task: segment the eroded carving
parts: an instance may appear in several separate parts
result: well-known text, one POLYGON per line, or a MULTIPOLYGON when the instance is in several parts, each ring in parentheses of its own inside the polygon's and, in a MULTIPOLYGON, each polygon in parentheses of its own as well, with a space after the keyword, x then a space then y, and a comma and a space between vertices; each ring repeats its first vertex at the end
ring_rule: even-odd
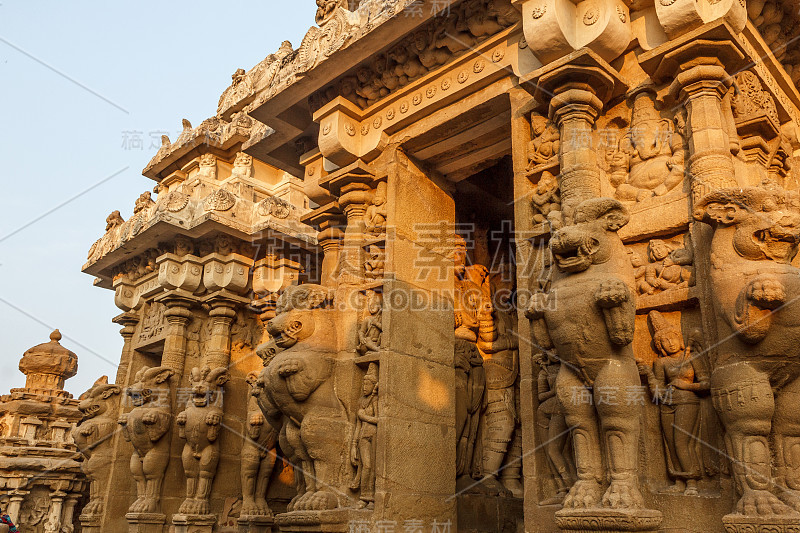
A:
POLYGON ((347 493, 350 481, 342 475, 342 466, 347 457, 349 442, 346 438, 350 424, 331 380, 336 362, 336 329, 331 311, 326 308, 332 304, 332 296, 328 289, 319 285, 307 284, 288 287, 278 299, 275 310, 276 316, 266 324, 272 339, 257 351, 269 362, 259 377, 264 386, 265 416, 274 418, 276 412, 283 415, 281 431, 281 448, 296 460, 304 480, 298 484, 299 493, 289 504, 289 511, 333 509, 345 505, 342 496, 347 493))
POLYGON ((164 474, 169 461, 170 431, 172 420, 169 380, 174 373, 172 369, 165 367, 148 367, 144 366, 137 372, 133 384, 125 389, 125 393, 134 407, 130 412, 121 415, 118 422, 122 427, 124 438, 132 444, 131 471, 137 485, 137 498, 128 510, 132 513, 158 513, 164 474))
POLYGON ((668 471, 675 484, 667 490, 693 496, 698 494, 697 482, 702 476, 701 455, 698 450, 700 417, 700 393, 709 391, 709 375, 701 360, 703 353, 702 338, 699 330, 692 333, 689 340, 689 346, 685 346, 681 330, 671 325, 658 311, 650 311, 649 319, 653 332, 653 343, 658 357, 652 365, 638 364, 641 373, 645 376, 653 397, 660 407, 661 425, 667 460, 668 471))
POLYGON ((277 459, 277 447, 279 429, 268 423, 258 403, 258 398, 262 392, 262 388, 258 385, 258 373, 254 372, 247 375, 247 382, 250 387, 250 396, 248 400, 247 421, 246 432, 241 453, 242 502, 241 516, 272 516, 272 512, 268 506, 266 499, 267 491, 271 475, 277 459))
POLYGON ((182 459, 186 480, 186 497, 179 510, 179 514, 194 515, 205 515, 209 513, 209 497, 219 458, 219 448, 218 439, 223 417, 222 400, 223 386, 229 379, 228 368, 220 367, 211 370, 208 366, 201 368, 196 367, 191 370, 190 380, 191 384, 191 395, 187 402, 185 410, 178 414, 177 421, 179 438, 186 440, 182 454, 182 459))
POLYGON ((620 202, 607 198, 583 200, 576 208, 573 225, 565 226, 552 234, 550 245, 558 270, 549 291, 535 294, 527 315, 533 320, 537 342, 546 348, 554 348, 562 361, 556 383, 557 393, 572 432, 578 478, 563 501, 566 509, 599 508, 636 509, 644 506, 638 486, 637 469, 638 417, 620 396, 627 386, 638 386, 639 378, 632 350, 635 310, 634 278, 632 269, 617 231, 628 222, 629 215, 620 202), (603 402, 591 401, 600 391, 609 394, 603 402))
POLYGON ((110 441, 117 429, 117 418, 116 414, 119 404, 120 386, 108 384, 108 377, 102 376, 90 389, 80 396, 80 402, 78 406, 84 417, 72 433, 76 445, 85 458, 82 468, 90 485, 89 500, 83 508, 82 516, 102 515, 104 508, 104 500, 113 450, 110 441))
POLYGON ((796 195, 778 190, 745 189, 721 189, 707 194, 696 206, 694 216, 712 226, 713 236, 709 253, 715 307, 720 318, 717 323, 720 341, 711 376, 711 389, 714 405, 725 427, 727 449, 732 459, 733 471, 740 498, 733 516, 743 515, 767 519, 769 515, 786 515, 800 510, 800 465, 795 451, 800 443, 800 411, 796 407, 795 399, 800 392, 800 367, 798 363, 800 335, 796 320, 800 282, 797 269, 790 263, 797 253, 800 237, 800 217, 796 195))
POLYGON ((616 187, 615 198, 624 201, 641 201, 654 196, 664 196, 682 183, 684 176, 684 152, 682 136, 676 133, 672 121, 661 117, 656 107, 654 90, 646 86, 633 94, 633 115, 630 128, 619 142, 619 152, 612 158, 610 179, 612 186, 616 187))
POLYGON ((359 506, 374 509, 375 489, 375 470, 378 417, 378 363, 370 363, 362 383, 362 395, 357 413, 354 433, 350 449, 350 460, 356 471, 351 486, 352 490, 360 490, 360 502, 359 506))

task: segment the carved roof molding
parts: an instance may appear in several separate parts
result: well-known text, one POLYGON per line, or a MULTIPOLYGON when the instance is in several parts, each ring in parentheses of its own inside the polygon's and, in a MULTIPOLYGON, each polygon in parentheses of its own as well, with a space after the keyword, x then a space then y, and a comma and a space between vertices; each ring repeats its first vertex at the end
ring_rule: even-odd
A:
POLYGON ((249 110, 260 105, 291 86, 301 77, 325 61, 334 53, 348 47, 379 26, 385 23, 416 0, 363 0, 354 12, 343 7, 347 2, 337 1, 334 9, 322 19, 320 26, 311 27, 304 37, 299 48, 294 50, 290 42, 285 41, 277 52, 268 56, 261 62, 247 72, 239 70, 232 76, 233 82, 223 93, 220 99, 217 113, 219 117, 225 118, 242 109, 249 110))
POLYGON ((141 173, 147 177, 159 181, 169 173, 178 169, 190 159, 204 153, 210 152, 224 157, 231 155, 243 143, 253 135, 266 134, 267 126, 257 121, 242 111, 235 113, 225 120, 215 116, 205 120, 198 126, 193 128, 189 120, 183 119, 183 131, 175 141, 171 143, 167 136, 162 136, 162 146, 141 173))
POLYGON ((316 231, 299 220, 305 212, 283 199, 271 196, 254 200, 253 189, 245 183, 233 182, 206 182, 193 180, 182 184, 173 190, 161 192, 155 202, 144 207, 126 221, 116 217, 108 224, 105 234, 92 245, 83 271, 100 278, 99 285, 109 288, 114 272, 126 271, 125 263, 133 257, 136 264, 128 265, 144 275, 154 270, 155 260, 160 253, 159 243, 178 235, 200 237, 213 231, 223 232, 249 242, 272 234, 277 240, 312 249, 317 246, 316 231))

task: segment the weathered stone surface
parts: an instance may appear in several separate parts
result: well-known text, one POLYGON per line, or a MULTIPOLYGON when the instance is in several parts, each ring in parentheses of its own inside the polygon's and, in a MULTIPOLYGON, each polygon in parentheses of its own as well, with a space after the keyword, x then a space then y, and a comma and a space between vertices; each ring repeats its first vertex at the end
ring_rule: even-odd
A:
POLYGON ((659 0, 653 2, 525 0, 319 0, 316 21, 296 51, 288 41, 250 70, 238 69, 219 101, 217 115, 163 143, 143 173, 159 185, 135 199, 132 217, 112 212, 83 269, 114 292, 124 342, 116 384, 100 381, 77 403, 59 390, 76 369, 73 355, 53 341, 29 351, 21 363, 29 385, 3 398, 2 468, 77 474, 78 462, 61 469, 55 459, 77 451, 72 443, 37 445, 44 430, 65 441, 78 406, 85 415, 75 434, 86 478, 53 493, 11 477, 1 488, 14 512, 41 526, 73 511, 86 480, 92 488, 81 518, 85 531, 298 531, 596 531, 796 531, 800 526, 800 427, 794 407, 799 392, 796 305, 800 202, 796 155, 800 149, 800 52, 796 40, 797 13, 777 2, 659 0), (131 442, 108 430, 118 415, 131 442))

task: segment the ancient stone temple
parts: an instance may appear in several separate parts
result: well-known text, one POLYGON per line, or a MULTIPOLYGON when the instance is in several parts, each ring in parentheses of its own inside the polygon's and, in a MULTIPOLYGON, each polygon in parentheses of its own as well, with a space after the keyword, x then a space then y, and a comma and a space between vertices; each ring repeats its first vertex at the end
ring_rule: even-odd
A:
POLYGON ((21 531, 28 533, 53 533, 72 532, 77 522, 76 507, 83 502, 87 481, 82 469, 81 456, 72 437, 73 430, 84 414, 82 403, 63 389, 65 380, 75 375, 78 367, 77 355, 60 345, 61 335, 57 329, 50 335, 50 341, 31 348, 23 354, 18 367, 26 376, 25 388, 11 389, 9 394, 0 396, 0 504, 3 514, 8 514, 21 531))
POLYGON ((127 221, 114 210, 83 268, 99 287, 113 290, 124 344, 115 383, 100 381, 84 395, 84 419, 75 432, 90 490, 80 515, 82 531, 103 533, 318 532, 800 532, 800 269, 800 198, 797 165, 800 94, 800 16, 795 2, 743 0, 319 0, 316 21, 297 48, 288 42, 249 70, 238 69, 219 101, 217 114, 194 127, 187 121, 175 142, 168 138, 142 173, 157 184, 138 198, 127 221))

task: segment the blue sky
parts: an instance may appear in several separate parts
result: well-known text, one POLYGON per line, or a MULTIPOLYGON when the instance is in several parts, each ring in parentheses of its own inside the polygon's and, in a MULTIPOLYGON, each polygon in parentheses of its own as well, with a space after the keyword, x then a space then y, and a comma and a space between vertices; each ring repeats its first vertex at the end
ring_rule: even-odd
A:
POLYGON ((93 287, 91 277, 80 272, 91 244, 103 233, 106 215, 118 208, 127 219, 137 196, 155 184, 139 173, 156 151, 151 145, 166 131, 174 142, 184 117, 196 125, 216 112, 217 101, 237 67, 249 69, 289 39, 296 48, 314 19, 315 0, 222 3, 207 1, 133 2, 0 0, 0 147, 3 199, 0 209, 0 348, 1 394, 25 383, 17 368, 20 356, 30 346, 47 341, 52 328, 59 328, 64 336, 62 344, 79 354, 79 374, 67 382, 66 389, 77 396, 104 373, 113 378, 122 344, 118 326, 109 320, 120 312, 113 304, 113 292, 93 287))

